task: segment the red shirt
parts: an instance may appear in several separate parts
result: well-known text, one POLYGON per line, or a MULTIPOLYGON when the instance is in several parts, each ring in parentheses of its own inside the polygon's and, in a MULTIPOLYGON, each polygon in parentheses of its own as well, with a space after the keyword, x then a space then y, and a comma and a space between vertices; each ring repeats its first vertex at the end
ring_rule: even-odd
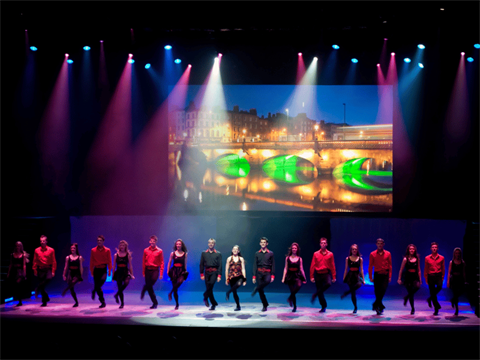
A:
POLYGON ((151 251, 151 247, 147 247, 149 248, 144 249, 144 252, 142 261, 142 265, 143 275, 145 275, 145 268, 148 266, 156 267, 160 267, 160 274, 163 274, 164 266, 163 250, 158 247, 155 247, 155 249, 151 251))
POLYGON ((375 251, 371 252, 369 259, 369 276, 372 281, 372 268, 374 268, 375 272, 384 273, 388 273, 390 279, 392 275, 392 263, 391 254, 389 251, 383 250, 383 254, 380 255, 376 249, 375 251))
POLYGON ((110 249, 105 246, 101 248, 97 247, 92 248, 91 252, 90 263, 90 270, 93 274, 94 267, 96 267, 101 265, 105 265, 108 267, 108 271, 112 269, 112 261, 110 249))
POLYGON ((38 247, 34 252, 34 256, 32 268, 36 275, 38 267, 47 267, 52 266, 52 272, 56 272, 57 265, 55 257, 55 252, 53 248, 46 246, 45 249, 38 247))
POLYGON ((314 273, 317 271, 322 271, 329 270, 332 274, 332 279, 336 281, 336 272, 333 253, 327 250, 326 250, 325 254, 326 255, 322 254, 322 249, 314 253, 310 269, 310 278, 314 278, 314 273))
POLYGON ((444 257, 438 254, 437 255, 434 259, 432 255, 425 256, 425 264, 424 275, 426 278, 428 274, 432 274, 441 273, 443 278, 445 274, 445 266, 444 257))

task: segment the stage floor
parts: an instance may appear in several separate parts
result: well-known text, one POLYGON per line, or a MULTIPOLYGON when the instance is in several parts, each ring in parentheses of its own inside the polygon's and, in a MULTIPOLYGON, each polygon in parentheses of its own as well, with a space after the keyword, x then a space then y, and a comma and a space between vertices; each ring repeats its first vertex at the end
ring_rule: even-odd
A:
POLYGON ((53 295, 47 307, 40 307, 41 298, 25 300, 22 307, 15 307, 16 302, 10 302, 0 307, 1 318, 29 318, 34 321, 41 321, 47 319, 51 322, 62 322, 92 324, 109 323, 128 325, 157 325, 161 326, 198 327, 292 328, 354 328, 358 329, 399 328, 429 328, 433 327, 446 329, 461 328, 479 328, 480 322, 468 304, 460 303, 460 314, 456 317, 450 303, 446 301, 440 301, 442 308, 438 315, 434 315, 424 299, 416 299, 416 313, 411 316, 409 303, 405 308, 402 299, 385 297, 384 302, 386 308, 383 315, 377 315, 371 308, 372 299, 358 296, 358 313, 352 314, 353 306, 349 297, 342 300, 336 295, 326 296, 328 304, 326 313, 319 313, 320 306, 317 301, 310 303, 310 294, 297 294, 297 312, 293 313, 286 301, 288 294, 282 293, 266 293, 270 305, 266 312, 261 312, 262 304, 257 296, 251 297, 249 293, 240 293, 241 311, 234 311, 235 305, 232 295, 227 302, 224 293, 214 293, 219 304, 213 312, 203 305, 201 292, 180 293, 180 306, 178 310, 174 310, 175 303, 168 301, 166 292, 156 292, 159 303, 158 309, 149 309, 151 302, 147 293, 143 301, 139 298, 138 292, 126 292, 125 297, 125 305, 123 309, 119 309, 111 294, 105 293, 107 306, 100 310, 98 300, 93 301, 88 293, 77 294, 80 306, 73 308, 73 301, 69 293, 64 297, 53 295))
POLYGON ((236 312, 233 297, 227 302, 224 292, 214 292, 219 305, 214 311, 207 310, 202 301, 202 292, 179 291, 180 309, 174 310, 175 303, 167 300, 167 292, 156 291, 159 304, 158 309, 149 309, 151 303, 147 294, 142 302, 137 291, 126 292, 124 309, 114 302, 112 289, 105 290, 107 306, 100 310, 98 300, 93 301, 88 292, 78 293, 79 307, 73 308, 73 300, 69 294, 63 298, 53 292, 47 307, 40 307, 41 299, 24 300, 24 306, 15 307, 16 302, 10 302, 0 307, 2 334, 1 359, 10 359, 234 359, 258 358, 265 359, 400 359, 411 358, 436 359, 476 359, 480 358, 479 335, 480 322, 468 304, 461 303, 459 316, 455 316, 450 303, 440 298, 442 308, 436 317, 423 298, 417 297, 415 315, 410 315, 410 306, 404 307, 402 298, 385 297, 384 302, 386 309, 382 316, 371 310, 373 296, 358 296, 358 314, 352 314, 353 306, 349 297, 341 300, 338 294, 331 293, 326 295, 328 306, 326 313, 319 313, 319 303, 310 304, 310 293, 297 294, 297 312, 293 314, 286 301, 288 293, 266 293, 270 305, 264 313, 258 295, 252 298, 248 292, 239 293, 242 310, 236 312))

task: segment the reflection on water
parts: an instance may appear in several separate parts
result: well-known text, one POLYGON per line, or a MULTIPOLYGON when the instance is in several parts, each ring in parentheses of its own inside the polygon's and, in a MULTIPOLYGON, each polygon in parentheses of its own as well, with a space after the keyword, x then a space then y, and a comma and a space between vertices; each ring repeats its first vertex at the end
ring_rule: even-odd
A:
POLYGON ((280 155, 275 157, 265 160, 262 166, 262 169, 267 176, 272 179, 279 182, 294 185, 299 185, 311 183, 316 177, 317 170, 311 162, 301 157, 293 155, 280 155))
POLYGON ((365 158, 358 158, 349 160, 335 167, 333 173, 335 179, 339 185, 357 193, 372 195, 390 193, 393 191, 392 184, 392 171, 384 170, 376 170, 369 164, 373 164, 373 159, 365 158))
POLYGON ((324 157, 334 158, 345 157, 345 154, 331 152, 322 154, 316 154, 310 151, 303 151, 308 159, 298 155, 286 154, 278 154, 278 150, 242 151, 230 151, 208 150, 208 155, 197 149, 182 149, 183 153, 170 153, 170 184, 174 193, 174 209, 181 210, 195 209, 214 210, 261 210, 350 211, 364 211, 387 212, 392 209, 392 170, 385 170, 385 162, 391 167, 391 151, 386 153, 388 157, 377 154, 371 149, 368 153, 368 157, 345 159, 343 163, 331 168, 326 167, 324 157))

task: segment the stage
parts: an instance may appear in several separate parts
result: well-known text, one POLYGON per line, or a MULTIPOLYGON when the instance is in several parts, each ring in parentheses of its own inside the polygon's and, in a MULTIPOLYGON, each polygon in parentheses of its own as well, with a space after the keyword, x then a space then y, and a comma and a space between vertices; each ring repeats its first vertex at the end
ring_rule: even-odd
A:
POLYGON ((260 358, 319 358, 306 351, 298 352, 299 348, 306 349, 322 344, 330 349, 324 358, 405 358, 414 349, 418 351, 430 345, 425 340, 433 338, 436 344, 441 346, 441 352, 430 353, 424 356, 416 353, 414 357, 427 358, 478 358, 479 353, 478 340, 480 322, 467 303, 460 303, 460 313, 456 317, 449 301, 440 301, 442 308, 436 317, 424 299, 416 299, 416 313, 411 316, 409 304, 404 308, 402 299, 385 297, 384 302, 386 308, 383 315, 377 315, 371 308, 372 297, 358 297, 358 314, 352 314, 353 307, 349 297, 342 300, 335 293, 327 297, 328 305, 326 313, 319 313, 319 303, 310 304, 310 294, 297 294, 297 312, 293 313, 286 301, 287 293, 266 293, 270 304, 266 312, 261 312, 262 306, 257 296, 252 298, 248 292, 239 293, 242 311, 234 311, 235 305, 232 297, 227 302, 223 291, 215 294, 219 305, 213 312, 203 305, 201 292, 180 293, 180 308, 174 311, 175 302, 168 302, 166 291, 157 291, 159 305, 157 309, 150 309, 151 304, 148 294, 142 302, 138 292, 125 292, 125 308, 119 309, 109 290, 106 294, 107 307, 100 310, 98 300, 93 301, 88 293, 77 294, 80 305, 75 309, 70 294, 64 297, 53 295, 47 307, 40 307, 41 299, 25 300, 23 306, 15 307, 16 301, 1 305, 2 333, 2 358, 148 358, 152 357, 199 358, 260 358), (365 346, 361 343, 375 344, 380 352, 371 353, 363 350, 361 355, 350 356, 350 346, 365 346), (23 334, 34 334, 32 347, 25 349, 19 355, 17 345, 21 348, 23 334), (49 347, 48 353, 36 352, 35 340, 40 343, 48 338, 47 343, 55 343, 57 347, 49 347), (266 342, 269 349, 265 354, 256 353, 257 342, 266 342), (14 325, 25 330, 18 333, 4 330, 14 325), (97 341, 111 345, 94 351, 97 341), (75 351, 69 350, 69 341, 75 341, 75 351), (211 352, 202 351, 202 346, 213 347, 211 352), (235 352, 233 356, 228 354, 229 349, 235 352), (308 342, 313 336, 314 342, 308 342))

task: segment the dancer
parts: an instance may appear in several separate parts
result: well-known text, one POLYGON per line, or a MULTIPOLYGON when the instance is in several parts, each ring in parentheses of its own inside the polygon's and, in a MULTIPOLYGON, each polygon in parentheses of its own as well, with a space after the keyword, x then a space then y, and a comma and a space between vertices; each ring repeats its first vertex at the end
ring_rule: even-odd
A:
POLYGON ((101 304, 98 308, 104 308, 106 305, 103 292, 102 287, 106 280, 107 276, 107 267, 108 269, 108 276, 112 275, 111 274, 112 266, 112 262, 111 253, 110 249, 104 246, 105 237, 102 235, 97 236, 97 246, 91 249, 90 264, 90 272, 93 277, 94 281, 94 288, 92 291, 92 300, 96 299, 95 298, 95 293, 97 294, 101 304))
POLYGON ((408 293, 404 298, 404 305, 405 307, 408 300, 411 306, 411 312, 412 316, 415 312, 414 303, 414 295, 419 289, 421 285, 421 279, 420 258, 417 253, 417 249, 415 245, 411 244, 407 246, 405 255, 403 259, 399 273, 398 284, 404 284, 408 292, 408 293), (404 281, 402 281, 402 274, 404 269, 406 270, 404 278, 404 281))
POLYGON ((57 267, 57 263, 55 257, 55 250, 47 245, 47 237, 44 235, 40 235, 40 247, 36 248, 34 252, 34 256, 32 268, 35 276, 37 276, 40 282, 35 292, 36 297, 39 291, 42 297, 42 307, 45 307, 50 300, 48 295, 45 290, 45 288, 54 276, 57 267))
POLYGON ((67 282, 67 287, 62 291, 62 296, 66 295, 69 290, 75 302, 73 307, 78 307, 78 301, 74 287, 78 283, 83 282, 83 257, 79 255, 77 243, 73 243, 70 248, 71 254, 68 255, 65 260, 65 265, 63 273, 63 280, 67 282))
POLYGON ((314 253, 310 269, 310 278, 311 282, 315 283, 317 291, 312 296, 311 300, 312 304, 317 296, 322 309, 318 312, 322 313, 326 311, 327 303, 323 293, 336 281, 336 272, 333 253, 327 250, 328 242, 326 238, 322 237, 320 240, 320 245, 321 249, 314 253))
POLYGON ((384 249, 385 241, 379 237, 376 241, 377 250, 370 253, 369 260, 369 277, 374 283, 375 300, 372 306, 372 310, 376 311, 377 315, 381 315, 385 308, 382 301, 389 283, 391 282, 392 270, 392 264, 391 253, 384 249), (372 276, 372 271, 374 268, 374 276, 372 276))
POLYGON ((172 293, 176 303, 175 310, 179 309, 178 294, 178 289, 188 276, 188 272, 186 271, 187 255, 187 248, 184 242, 179 238, 175 243, 173 249, 174 250, 170 255, 167 268, 168 268, 168 275, 172 282, 172 289, 168 295, 169 302, 172 300, 172 293), (171 263, 174 266, 170 267, 171 263))
POLYGON ((150 246, 145 249, 143 254, 142 265, 143 276, 145 277, 145 284, 141 292, 141 300, 145 299, 144 298, 145 292, 149 292, 148 293, 153 304, 149 309, 157 309, 158 303, 153 287, 158 279, 163 279, 164 261, 163 250, 156 246, 158 239, 155 235, 151 235, 149 242, 150 246))
POLYGON ((253 268, 253 278, 252 280, 253 284, 257 284, 252 293, 252 297, 258 292, 263 305, 262 312, 267 311, 267 308, 269 305, 264 292, 264 288, 269 284, 274 281, 275 273, 275 266, 274 255, 272 251, 267 248, 268 244, 268 240, 265 236, 260 239, 260 245, 261 249, 255 253, 253 268))
POLYGON ((12 285, 13 289, 13 298, 18 301, 16 307, 22 306, 22 288, 23 283, 26 279, 26 264, 28 261, 29 254, 24 251, 22 242, 17 241, 13 252, 10 257, 10 262, 7 275, 7 279, 9 280, 12 285))
POLYGON ((458 316, 459 308, 458 310, 459 297, 463 292, 466 281, 465 263, 462 256, 462 249, 458 247, 454 249, 452 259, 449 264, 448 274, 447 281, 447 287, 451 289, 453 293, 453 296, 451 300, 452 307, 456 308, 455 309, 455 316, 458 316))
POLYGON ((246 279, 245 262, 238 245, 236 245, 232 248, 231 255, 227 259, 225 269, 226 275, 226 285, 230 285, 230 289, 226 293, 226 300, 229 300, 230 293, 232 293, 237 306, 233 311, 240 311, 241 309, 239 299, 237 292, 238 288, 243 285, 244 287, 246 284, 246 279))
POLYGON ((210 298, 211 306, 209 310, 214 310, 218 304, 215 299, 213 293, 213 288, 215 284, 215 281, 221 281, 222 263, 222 256, 220 252, 215 249, 216 240, 212 238, 208 240, 208 249, 201 254, 200 265, 200 272, 201 280, 205 282, 206 290, 203 295, 203 299, 205 306, 209 306, 208 298, 209 300, 210 298))
POLYGON ((290 295, 287 300, 290 306, 293 307, 292 312, 296 312, 297 307, 296 304, 296 293, 301 289, 302 283, 306 284, 306 279, 303 267, 303 260, 300 256, 300 247, 298 243, 294 242, 291 245, 286 256, 284 270, 282 279, 282 283, 287 284, 290 290, 290 295))
POLYGON ((426 283, 429 287, 430 295, 427 299, 428 306, 431 308, 433 304, 435 310, 433 315, 438 315, 438 312, 441 307, 438 301, 437 296, 441 290, 444 279, 445 273, 445 266, 444 257, 438 254, 438 244, 435 242, 431 242, 431 251, 432 253, 425 258, 425 265, 424 274, 426 283))
POLYGON ((121 240, 114 256, 113 265, 114 272, 113 279, 117 282, 117 286, 118 290, 114 297, 117 304, 119 303, 119 297, 120 299, 120 304, 119 308, 122 309, 124 306, 124 291, 129 284, 130 280, 135 278, 133 274, 132 259, 132 253, 128 249, 128 244, 125 240, 121 240))
POLYGON ((363 259, 357 244, 353 244, 350 248, 348 257, 346 257, 345 265, 345 269, 343 278, 343 282, 349 285, 349 290, 344 292, 341 296, 341 299, 345 298, 348 294, 351 294, 351 299, 354 306, 353 314, 357 313, 357 304, 356 291, 364 284, 365 284, 363 268, 363 259))

